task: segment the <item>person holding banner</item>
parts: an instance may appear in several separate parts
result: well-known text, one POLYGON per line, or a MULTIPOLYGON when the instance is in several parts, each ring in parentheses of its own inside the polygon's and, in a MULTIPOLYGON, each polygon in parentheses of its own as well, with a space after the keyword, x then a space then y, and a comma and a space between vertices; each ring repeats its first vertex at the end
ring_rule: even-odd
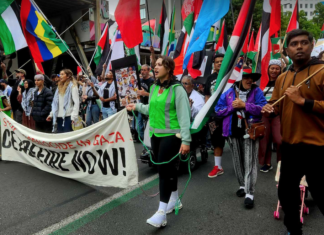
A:
MULTIPOLYGON (((155 158, 158 163, 166 162, 170 160, 179 153, 185 155, 190 152, 190 144, 191 140, 190 129, 190 111, 189 100, 186 91, 174 77, 173 73, 175 68, 175 63, 170 57, 162 56, 156 61, 156 65, 154 70, 157 80, 155 84, 151 86, 149 98, 149 104, 145 105, 141 103, 127 105, 127 110, 132 111, 132 110, 140 112, 145 115, 149 115, 150 123, 150 134, 152 147, 155 158), (180 132, 180 139, 175 135, 180 132)), ((166 214, 170 213, 175 210, 176 204, 179 198, 177 184, 178 179, 177 170, 179 159, 175 159, 167 164, 162 164, 158 166, 159 172, 160 198, 160 202, 158 210, 152 217, 147 220, 147 223, 155 227, 161 227, 166 226, 167 222, 166 218, 166 214)), ((178 205, 179 210, 183 207, 180 201, 178 205)))
POLYGON ((58 84, 58 87, 55 93, 52 104, 52 110, 50 114, 46 119, 48 122, 53 121, 53 130, 54 132, 54 127, 57 121, 57 133, 63 133, 73 131, 72 124, 78 120, 79 108, 80 101, 79 96, 77 82, 73 75, 72 71, 68 69, 63 69, 60 73, 60 80, 58 84))
POLYGON ((24 85, 25 90, 22 94, 21 89, 19 86, 17 89, 19 93, 17 98, 18 102, 20 102, 23 109, 24 110, 22 120, 22 124, 27 127, 31 129, 35 130, 35 122, 33 118, 31 116, 32 107, 34 98, 34 82, 29 80, 25 80, 24 85))

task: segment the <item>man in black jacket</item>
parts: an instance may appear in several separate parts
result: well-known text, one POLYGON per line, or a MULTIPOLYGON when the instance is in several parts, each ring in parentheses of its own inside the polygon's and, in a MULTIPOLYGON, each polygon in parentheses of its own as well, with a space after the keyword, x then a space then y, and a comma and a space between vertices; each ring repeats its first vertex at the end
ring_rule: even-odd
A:
POLYGON ((33 107, 31 115, 33 118, 35 122, 36 131, 48 133, 51 133, 52 128, 52 124, 51 122, 47 122, 46 119, 49 115, 51 111, 51 106, 53 98, 53 94, 51 90, 48 88, 44 86, 44 76, 40 74, 35 76, 35 84, 37 88, 34 94, 33 107))

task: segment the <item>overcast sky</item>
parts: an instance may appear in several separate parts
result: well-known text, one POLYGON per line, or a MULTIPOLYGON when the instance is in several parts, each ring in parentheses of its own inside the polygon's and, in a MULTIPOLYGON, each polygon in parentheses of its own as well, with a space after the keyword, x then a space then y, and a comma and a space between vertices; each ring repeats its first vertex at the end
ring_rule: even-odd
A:
POLYGON ((114 15, 115 10, 119 1, 120 0, 108 0, 109 4, 109 13, 113 15, 114 15))

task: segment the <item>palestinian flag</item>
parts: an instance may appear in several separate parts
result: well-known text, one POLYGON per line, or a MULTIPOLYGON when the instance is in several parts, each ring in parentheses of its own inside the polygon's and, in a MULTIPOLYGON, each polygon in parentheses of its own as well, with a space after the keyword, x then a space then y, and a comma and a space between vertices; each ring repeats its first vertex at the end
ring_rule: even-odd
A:
POLYGON ((261 75, 260 84, 259 86, 262 91, 266 86, 267 85, 269 80, 268 75, 268 67, 271 55, 271 47, 269 34, 270 30, 270 21, 271 9, 270 0, 264 0, 263 7, 262 21, 261 38, 261 75))
POLYGON ((97 51, 94 58, 94 61, 97 66, 96 70, 96 74, 101 74, 103 65, 107 60, 107 56, 108 58, 110 50, 109 37, 109 26, 108 21, 105 26, 101 37, 98 43, 97 47, 97 51))
POLYGON ((281 0, 272 0, 270 1, 271 5, 271 9, 270 24, 270 34, 269 36, 271 37, 278 34, 278 30, 279 32, 281 28, 281 0))
POLYGON ((28 46, 20 24, 20 12, 16 2, 13 0, 2 0, 0 4, 0 38, 6 55, 11 54, 19 50, 28 46))
POLYGON ((293 13, 292 14, 288 25, 286 33, 287 33, 295 29, 298 29, 299 27, 299 9, 298 0, 296 0, 296 2, 293 13))
POLYGON ((256 0, 244 0, 243 4, 231 37, 220 71, 218 75, 217 81, 215 87, 215 91, 197 115, 192 125, 191 130, 192 133, 196 133, 200 131, 203 126, 205 125, 209 118, 211 112, 214 112, 214 109, 232 73, 234 68, 237 63, 238 58, 242 49, 250 27, 251 23, 256 0))
POLYGON ((242 69, 243 67, 244 57, 240 57, 240 59, 236 66, 235 67, 229 79, 223 92, 223 93, 227 91, 236 81, 238 81, 242 80, 242 71, 243 73, 242 69))
POLYGON ((181 79, 183 72, 183 61, 186 49, 185 45, 186 39, 188 36, 185 26, 183 26, 182 30, 177 43, 174 54, 173 59, 175 63, 175 67, 174 74, 177 78, 179 80, 181 79))
POLYGON ((252 68, 254 73, 255 72, 260 73, 261 71, 261 65, 260 52, 261 36, 262 23, 261 23, 258 31, 257 38, 256 36, 254 51, 256 52, 256 56, 254 61, 254 65, 252 62, 252 68))
POLYGON ((168 43, 169 41, 168 52, 168 56, 169 56, 171 52, 175 50, 176 43, 175 34, 175 21, 176 15, 175 6, 174 6, 171 19, 170 26, 169 36, 168 43))
POLYGON ((248 31, 247 38, 246 36, 245 42, 242 49, 241 55, 243 55, 247 54, 248 50, 248 46, 250 33, 251 25, 248 31))
POLYGON ((166 7, 164 1, 165 0, 163 0, 162 5, 161 13, 160 18, 159 26, 157 35, 159 36, 160 40, 160 47, 161 55, 165 55, 167 54, 167 50, 169 35, 169 25, 167 15, 166 7))
POLYGON ((139 50, 140 52, 139 47, 139 45, 135 47, 130 49, 125 45, 125 52, 126 56, 136 55, 138 68, 139 72, 141 70, 140 55, 139 50))
POLYGON ((225 22, 225 18, 222 23, 221 29, 217 43, 215 49, 215 53, 218 54, 225 54, 228 44, 227 30, 226 29, 225 22))
POLYGON ((324 34, 324 24, 323 24, 321 29, 321 33, 324 34))
POLYGON ((248 48, 247 57, 252 60, 254 59, 255 53, 254 49, 255 45, 254 40, 254 31, 252 31, 248 48))
POLYGON ((155 34, 156 22, 156 21, 157 20, 153 19, 149 21, 148 21, 143 24, 142 25, 142 31, 147 31, 153 33, 151 34, 155 34))

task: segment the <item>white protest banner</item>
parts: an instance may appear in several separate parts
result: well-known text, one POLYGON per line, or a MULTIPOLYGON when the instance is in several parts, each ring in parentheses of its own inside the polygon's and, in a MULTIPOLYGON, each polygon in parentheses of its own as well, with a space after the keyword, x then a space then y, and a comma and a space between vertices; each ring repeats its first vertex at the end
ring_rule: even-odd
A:
POLYGON ((99 186, 124 188, 138 184, 138 169, 135 149, 129 127, 126 108, 116 114, 102 121, 80 130, 62 134, 48 134, 34 131, 23 126, 7 116, 2 112, 0 112, 1 124, 1 136, 2 160, 19 162, 33 166, 41 170, 60 176, 76 180, 88 184, 99 186))

